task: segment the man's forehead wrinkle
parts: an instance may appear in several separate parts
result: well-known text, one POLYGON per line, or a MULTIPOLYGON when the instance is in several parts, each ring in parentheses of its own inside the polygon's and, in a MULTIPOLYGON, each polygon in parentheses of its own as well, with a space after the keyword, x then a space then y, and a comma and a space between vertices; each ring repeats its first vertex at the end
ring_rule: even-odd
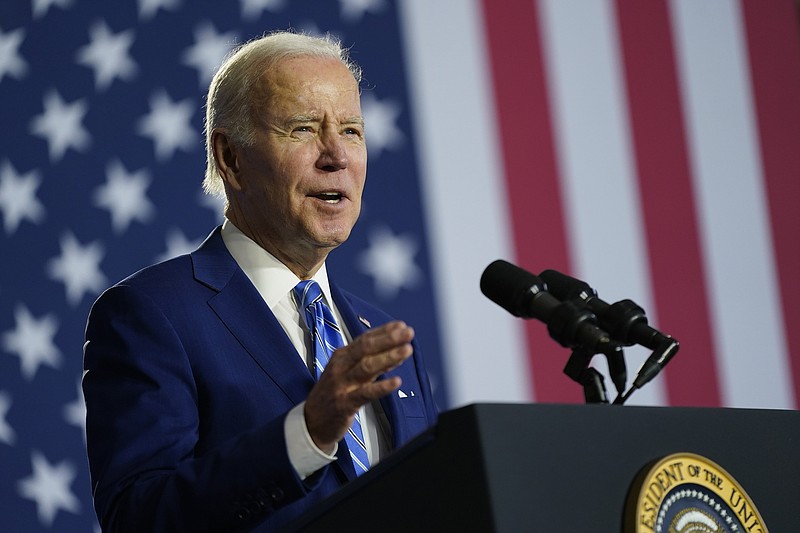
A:
MULTIPOLYGON (((350 93, 353 93, 353 101, 358 103, 360 108, 360 97, 358 93, 349 88, 342 88, 340 87, 333 91, 326 87, 320 87, 319 84, 313 83, 302 85, 288 83, 284 84, 274 83, 266 83, 264 89, 259 93, 260 98, 274 105, 279 103, 285 106, 306 107, 314 104, 314 100, 325 101, 333 101, 345 98, 349 98, 350 93)), ((317 112, 313 108, 310 112, 317 112)))
MULTIPOLYGON (((326 114, 313 112, 311 113, 297 113, 287 117, 287 122, 292 123, 318 122, 324 120, 326 114)), ((362 116, 358 115, 359 116, 344 117, 338 120, 339 123, 344 124, 353 124, 362 125, 364 124, 364 120, 362 116)))
POLYGON ((357 83, 348 70, 346 79, 342 72, 337 72, 334 84, 330 78, 320 79, 313 70, 308 77, 308 65, 303 66, 303 57, 299 61, 288 59, 277 63, 264 70, 253 92, 251 101, 258 116, 257 122, 270 124, 283 128, 293 127, 299 124, 328 122, 338 125, 364 127, 364 120, 361 114, 360 103, 360 91, 357 83), (334 109, 326 109, 332 105, 334 109))

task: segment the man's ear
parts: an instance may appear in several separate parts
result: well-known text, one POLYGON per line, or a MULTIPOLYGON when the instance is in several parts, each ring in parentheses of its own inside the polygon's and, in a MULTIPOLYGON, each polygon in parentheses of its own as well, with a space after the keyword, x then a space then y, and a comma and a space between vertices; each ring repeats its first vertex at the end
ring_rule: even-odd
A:
POLYGON ((223 128, 217 128, 212 132, 211 141, 216 166, 218 171, 224 182, 235 190, 239 191, 242 189, 242 185, 239 173, 239 152, 238 147, 232 140, 228 131, 223 128))

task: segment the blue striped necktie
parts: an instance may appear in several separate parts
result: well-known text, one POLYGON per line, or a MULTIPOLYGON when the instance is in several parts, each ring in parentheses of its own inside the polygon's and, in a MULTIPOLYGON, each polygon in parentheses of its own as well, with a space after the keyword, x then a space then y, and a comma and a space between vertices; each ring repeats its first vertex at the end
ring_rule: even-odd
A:
MULTIPOLYGON (((313 280, 304 280, 295 286, 293 291, 303 311, 304 318, 314 342, 313 352, 315 357, 314 372, 316 379, 320 377, 333 352, 344 345, 343 335, 330 309, 324 302, 320 286, 313 280)), ((345 441, 349 450, 357 475, 363 474, 369 467, 369 461, 364 440, 359 412, 355 414, 353 425, 345 435, 345 441)))

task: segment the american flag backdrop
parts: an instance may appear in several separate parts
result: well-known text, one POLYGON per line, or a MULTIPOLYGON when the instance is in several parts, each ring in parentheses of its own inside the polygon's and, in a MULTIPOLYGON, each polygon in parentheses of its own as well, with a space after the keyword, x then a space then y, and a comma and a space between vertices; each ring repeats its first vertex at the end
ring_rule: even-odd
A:
MULTIPOLYGON (((0 240, 0 531, 95 531, 83 437, 84 409, 80 388, 83 330, 90 305, 104 288, 147 264, 192 250, 221 219, 221 204, 202 195, 204 93, 212 73, 232 45, 276 28, 338 35, 366 71, 363 98, 370 166, 362 217, 349 242, 330 256, 330 274, 341 284, 413 325, 426 355, 438 401, 445 408, 481 401, 581 402, 582 390, 561 373, 569 353, 548 338, 543 325, 515 319, 480 294, 477 283, 486 264, 502 257, 535 272, 553 267, 589 281, 608 303, 630 297, 647 310, 651 324, 681 340, 681 350, 665 372, 630 399, 629 404, 797 408, 800 396, 800 41, 793 0, 242 0, 226 2, 177 0, 10 0, 0 3, 0 240)), ((628 373, 634 373, 648 353, 627 349, 628 373)))

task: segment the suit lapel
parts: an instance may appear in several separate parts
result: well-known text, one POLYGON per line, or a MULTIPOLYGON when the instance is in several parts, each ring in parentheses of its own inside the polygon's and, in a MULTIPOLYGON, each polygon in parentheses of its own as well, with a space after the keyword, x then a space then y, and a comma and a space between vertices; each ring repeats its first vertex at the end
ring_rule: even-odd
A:
POLYGON ((359 316, 344 293, 336 284, 329 280, 331 294, 338 309, 353 340, 372 327, 368 317, 359 316))
POLYGON ((191 254, 196 280, 219 292, 209 300, 208 304, 249 355, 295 405, 304 400, 314 382, 296 350, 273 314, 258 292, 225 247, 218 227, 206 240, 199 249, 191 254))
MULTIPOLYGON (((197 250, 191 254, 196 281, 218 292, 207 303, 249 355, 294 404, 304 401, 314 382, 309 371, 302 362, 299 355, 277 320, 248 278, 237 264, 225 246, 220 233, 221 228, 217 227, 197 250)), ((335 284, 331 283, 331 294, 353 339, 371 328, 370 317, 358 314, 347 297, 335 284)), ((380 401, 393 429, 393 446, 398 447, 398 435, 404 434, 400 426, 403 422, 402 412, 395 394, 391 394, 380 401)), ((337 452, 336 468, 350 481, 356 477, 347 446, 342 441, 337 452)))
MULTIPOLYGON (((358 310, 354 308, 346 294, 335 284, 331 281, 331 293, 339 311, 353 339, 370 329, 373 322, 368 314, 360 314, 358 310)), ((381 398, 380 403, 389 421, 392 437, 392 445, 395 450, 402 444, 405 433, 405 418, 396 392, 381 398)), ((383 379, 397 372, 393 371, 388 374, 381 375, 378 379, 383 379)))

